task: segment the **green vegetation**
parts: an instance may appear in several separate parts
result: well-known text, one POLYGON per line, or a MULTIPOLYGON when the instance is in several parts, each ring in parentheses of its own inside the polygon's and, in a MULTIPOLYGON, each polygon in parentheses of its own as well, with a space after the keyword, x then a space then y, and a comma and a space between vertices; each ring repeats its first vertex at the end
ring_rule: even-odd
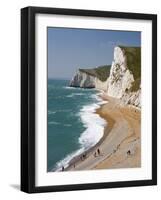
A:
POLYGON ((102 65, 104 66, 95 67, 97 68, 87 69, 79 69, 79 71, 84 72, 92 76, 94 76, 98 78, 98 79, 102 81, 106 81, 109 76, 110 72, 111 65, 102 65))
POLYGON ((130 70, 134 77, 134 81, 132 87, 131 86, 131 91, 137 91, 139 89, 141 80, 141 48, 139 47, 128 47, 120 46, 121 49, 123 49, 127 58, 127 66, 129 70, 130 70))
MULTIPOLYGON (((134 77, 134 81, 131 88, 127 91, 125 92, 134 92, 138 90, 140 86, 141 78, 141 48, 139 47, 131 47, 119 46, 124 52, 126 56, 127 60, 127 66, 130 71, 133 75, 134 77)), ((96 77, 100 80, 102 81, 106 81, 109 76, 110 72, 111 65, 103 65, 105 66, 100 66, 95 68, 89 69, 79 69, 79 71, 84 72, 92 76, 96 77)), ((119 69, 119 65, 118 65, 116 70, 118 70, 119 69)))
POLYGON ((132 92, 133 92, 137 91, 140 87, 140 85, 141 79, 140 78, 136 79, 132 84, 132 87, 130 88, 132 92))

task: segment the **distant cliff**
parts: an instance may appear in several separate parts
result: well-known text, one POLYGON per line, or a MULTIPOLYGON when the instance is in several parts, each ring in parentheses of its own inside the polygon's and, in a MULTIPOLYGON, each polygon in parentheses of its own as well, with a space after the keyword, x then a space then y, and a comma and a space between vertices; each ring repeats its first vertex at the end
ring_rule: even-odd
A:
POLYGON ((70 86, 73 87, 89 88, 94 88, 95 86, 95 77, 90 75, 86 73, 81 71, 82 70, 78 70, 74 77, 72 79, 70 83, 70 86))
POLYGON ((107 90, 107 78, 109 77, 110 71, 111 66, 110 65, 106 65, 104 66, 100 66, 95 68, 89 69, 79 69, 76 73, 72 79, 70 83, 70 86, 74 87, 89 88, 95 88, 105 90, 107 90))
POLYGON ((139 107, 141 107, 141 48, 139 47, 128 47, 118 46, 114 48, 114 58, 111 66, 109 65, 99 67, 91 69, 79 69, 73 78, 70 83, 70 86, 76 87, 91 88, 95 88, 100 89, 105 91, 107 95, 120 99, 123 104, 128 104, 133 105, 139 107))

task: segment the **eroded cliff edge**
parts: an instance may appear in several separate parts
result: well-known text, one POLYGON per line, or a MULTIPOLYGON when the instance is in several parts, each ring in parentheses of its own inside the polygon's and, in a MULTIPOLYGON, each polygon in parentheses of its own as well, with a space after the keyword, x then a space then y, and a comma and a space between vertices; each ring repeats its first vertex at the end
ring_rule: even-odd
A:
POLYGON ((73 87, 90 88, 96 88, 102 90, 107 91, 108 79, 110 72, 111 65, 103 65, 105 66, 100 66, 95 68, 89 69, 78 69, 78 70, 70 82, 70 86, 73 87))
POLYGON ((70 83, 70 86, 75 87, 90 88, 94 88, 104 90, 105 93, 109 96, 111 96, 120 99, 122 104, 128 104, 133 105, 140 108, 141 106, 141 48, 139 47, 128 47, 118 46, 114 48, 114 56, 113 61, 111 66, 109 65, 99 67, 91 69, 79 69, 73 78, 70 83))
POLYGON ((141 107, 141 48, 139 47, 115 47, 114 52, 114 60, 113 60, 110 72, 108 85, 108 89, 107 94, 110 96, 121 99, 121 102, 125 104, 130 104, 139 107, 141 107))

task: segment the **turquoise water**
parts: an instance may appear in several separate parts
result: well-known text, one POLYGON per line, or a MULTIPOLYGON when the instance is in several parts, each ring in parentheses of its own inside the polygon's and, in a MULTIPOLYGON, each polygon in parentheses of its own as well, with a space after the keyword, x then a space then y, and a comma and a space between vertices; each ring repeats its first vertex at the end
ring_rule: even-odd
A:
POLYGON ((53 170, 54 171, 59 170, 62 166, 66 167, 71 159, 75 156, 81 153, 97 143, 103 135, 103 128, 106 122, 95 113, 95 109, 99 108, 103 101, 97 96, 98 92, 94 89, 90 89, 72 88, 68 87, 70 81, 66 80, 53 80, 49 79, 48 82, 48 124, 47 147, 47 170, 49 171, 53 170))

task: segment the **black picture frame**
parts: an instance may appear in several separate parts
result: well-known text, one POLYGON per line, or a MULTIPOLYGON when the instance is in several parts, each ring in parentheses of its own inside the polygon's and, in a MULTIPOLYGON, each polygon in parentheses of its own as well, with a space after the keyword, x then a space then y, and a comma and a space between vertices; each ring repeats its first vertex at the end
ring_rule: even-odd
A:
POLYGON ((157 183, 157 15, 151 14, 128 13, 103 11, 89 10, 64 9, 60 8, 31 7, 21 8, 21 190, 28 193, 49 192, 75 190, 96 189, 124 187, 156 185, 157 183), (35 32, 35 14, 54 14, 65 15, 82 16, 99 17, 118 18, 127 19, 152 20, 152 179, 148 180, 129 181, 113 182, 100 183, 82 184, 70 185, 52 186, 48 186, 36 187, 35 184, 35 119, 35 53, 35 41, 36 37, 35 32))

